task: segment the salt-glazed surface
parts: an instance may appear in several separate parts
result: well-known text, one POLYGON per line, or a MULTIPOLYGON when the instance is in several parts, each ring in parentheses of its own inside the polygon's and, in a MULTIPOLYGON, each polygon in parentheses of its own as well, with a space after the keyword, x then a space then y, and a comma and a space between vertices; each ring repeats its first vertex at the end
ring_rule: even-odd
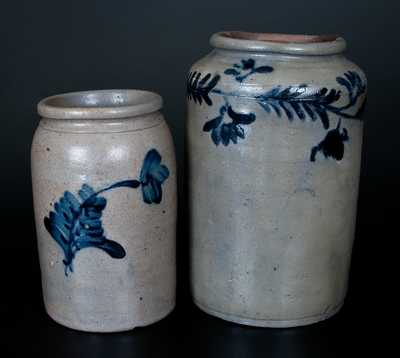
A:
POLYGON ((163 318, 172 310, 175 304, 175 237, 176 215, 176 176, 174 148, 170 132, 161 113, 162 99, 155 93, 132 90, 112 90, 70 93, 47 98, 39 103, 38 110, 42 118, 35 133, 32 146, 32 173, 35 215, 45 308, 54 320, 68 327, 84 331, 105 332, 120 331, 150 324, 163 318))
POLYGON ((361 113, 366 94, 366 78, 361 69, 343 56, 346 41, 336 36, 310 36, 225 32, 212 35, 213 51, 192 66, 187 80, 188 110, 187 133, 188 138, 191 256, 191 282, 194 301, 204 311, 227 320, 249 325, 271 327, 286 327, 309 324, 328 318, 339 310, 345 297, 354 235, 359 180, 363 125, 361 113))

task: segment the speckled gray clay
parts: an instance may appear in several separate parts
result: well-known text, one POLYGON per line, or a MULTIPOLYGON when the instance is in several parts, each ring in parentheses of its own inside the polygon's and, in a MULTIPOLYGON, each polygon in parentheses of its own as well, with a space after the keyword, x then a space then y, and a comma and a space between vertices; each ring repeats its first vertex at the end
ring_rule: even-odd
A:
POLYGON ((341 308, 346 294, 355 224, 359 179, 363 124, 360 115, 366 92, 366 78, 361 69, 344 57, 345 41, 337 36, 306 36, 226 32, 213 35, 210 42, 216 49, 193 65, 188 78, 188 119, 187 123, 190 197, 191 247, 191 284, 194 301, 204 311, 227 320, 248 325, 270 327, 286 327, 310 324, 330 317, 341 308))
POLYGON ((45 308, 54 320, 68 327, 84 331, 105 332, 120 331, 148 325, 161 319, 171 312, 175 304, 175 236, 176 214, 176 181, 174 147, 168 127, 161 113, 162 99, 155 93, 132 90, 111 90, 105 91, 79 92, 49 97, 39 103, 38 110, 42 118, 34 136, 32 147, 32 173, 35 215, 45 308))

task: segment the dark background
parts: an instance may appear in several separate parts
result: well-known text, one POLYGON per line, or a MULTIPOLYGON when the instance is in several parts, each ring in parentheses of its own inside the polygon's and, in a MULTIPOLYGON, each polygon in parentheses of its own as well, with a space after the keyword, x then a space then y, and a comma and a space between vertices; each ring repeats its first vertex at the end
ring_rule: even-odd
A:
POLYGON ((398 1, 366 1, 362 0, 310 1, 155 1, 89 0, 75 1, 37 0, 2 0, 0 14, 0 41, 1 194, 0 207, 2 235, 0 239, 2 284, 0 291, 0 310, 4 331, 0 338, 0 356, 72 357, 85 355, 96 357, 150 357, 173 356, 179 351, 190 357, 338 357, 350 353, 357 355, 377 349, 380 353, 390 345, 390 329, 385 327, 393 318, 396 282, 394 276, 396 265, 394 245, 399 238, 396 222, 399 206, 398 184, 400 179, 398 153, 398 134, 400 130, 398 110, 399 56, 400 48, 398 33, 400 6, 398 1), (206 315, 192 306, 188 286, 188 270, 185 207, 184 132, 185 110, 185 76, 192 63, 210 51, 208 40, 212 33, 221 30, 237 30, 311 34, 338 33, 348 41, 347 56, 363 68, 369 80, 368 104, 365 114, 365 132, 357 230, 348 298, 345 307, 336 317, 323 323, 303 328, 278 330, 250 328, 231 324, 206 315), (177 309, 165 320, 152 326, 125 333, 107 335, 87 334, 66 329, 54 323, 45 315, 41 301, 40 282, 32 209, 30 173, 30 142, 37 123, 36 103, 44 97, 62 92, 108 88, 136 88, 156 91, 165 98, 164 112, 174 136, 179 167, 180 206, 178 232, 179 280, 177 309))

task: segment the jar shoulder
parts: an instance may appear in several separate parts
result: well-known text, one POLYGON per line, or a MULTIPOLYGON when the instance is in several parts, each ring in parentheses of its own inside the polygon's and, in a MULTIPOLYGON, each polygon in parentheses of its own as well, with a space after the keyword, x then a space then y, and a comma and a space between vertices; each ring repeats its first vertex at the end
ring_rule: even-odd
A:
POLYGON ((285 55, 238 52, 214 50, 193 64, 190 70, 189 77, 195 73, 198 77, 198 83, 210 73, 210 79, 218 75, 218 88, 225 90, 238 88, 242 89, 255 90, 278 86, 294 86, 303 84, 328 87, 341 87, 339 77, 346 79, 349 73, 355 73, 366 86, 366 76, 360 67, 342 55, 326 56, 289 56, 285 55))
POLYGON ((57 168, 60 170, 68 166, 74 167, 80 170, 88 170, 91 168, 98 170, 99 166, 104 167, 113 166, 117 163, 130 163, 142 156, 149 150, 154 148, 161 152, 167 153, 170 156, 174 157, 174 148, 171 133, 165 120, 161 118, 158 123, 145 129, 119 132, 98 132, 94 133, 86 132, 69 132, 52 130, 40 124, 37 128, 34 134, 31 147, 31 157, 32 167, 39 165, 51 168, 57 168))

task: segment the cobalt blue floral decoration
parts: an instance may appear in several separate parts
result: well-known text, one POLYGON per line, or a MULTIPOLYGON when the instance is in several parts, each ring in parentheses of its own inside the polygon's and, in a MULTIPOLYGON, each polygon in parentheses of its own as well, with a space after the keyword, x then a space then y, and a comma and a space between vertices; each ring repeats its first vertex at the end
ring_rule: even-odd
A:
POLYGON ((255 121, 256 117, 254 113, 243 113, 235 112, 229 104, 228 102, 220 108, 220 115, 204 124, 203 131, 207 132, 211 132, 211 137, 215 145, 219 145, 221 142, 225 147, 231 142, 237 144, 238 138, 245 139, 245 134, 242 125, 248 125, 255 121), (223 121, 224 116, 226 112, 231 119, 231 122, 225 124, 223 121))
POLYGON ((188 200, 190 207, 190 241, 192 296, 194 303, 208 314, 243 325, 277 328, 302 326, 324 320, 336 314, 345 300, 354 234, 363 140, 362 110, 366 99, 367 79, 362 70, 342 54, 347 46, 345 40, 337 35, 302 35, 224 31, 212 35, 210 42, 214 50, 193 64, 190 71, 202 75, 221 76, 220 81, 208 92, 212 105, 200 105, 188 94, 186 127, 187 143, 188 200))
POLYGON ((166 179, 167 179, 169 175, 169 171, 166 166, 161 164, 161 156, 155 149, 151 149, 147 154, 144 160, 143 166, 140 175, 140 181, 142 188, 143 199, 145 203, 150 204, 154 203, 159 204, 162 198, 162 188, 161 186, 166 179))
MULTIPOLYGON (((228 98, 245 98, 253 101, 267 113, 275 113, 279 118, 286 117, 290 121, 297 119, 303 121, 308 120, 315 121, 319 120, 325 130, 330 130, 330 113, 346 118, 359 119, 363 108, 362 104, 355 113, 353 107, 357 107, 358 101, 366 91, 366 85, 357 72, 353 71, 347 71, 341 76, 336 77, 336 82, 347 91, 347 102, 340 106, 336 105, 342 96, 342 91, 334 88, 329 89, 325 87, 310 90, 310 85, 304 84, 289 86, 276 86, 264 93, 255 95, 243 94, 238 91, 226 92, 216 87, 221 77, 217 74, 206 84, 211 77, 210 73, 201 79, 201 73, 195 71, 189 74, 187 87, 188 99, 200 104, 204 100, 208 106, 212 106, 211 94, 219 95, 224 97, 225 103, 219 109, 219 115, 204 124, 203 131, 210 132, 211 139, 217 147, 221 142, 224 146, 238 143, 238 139, 245 139, 244 125, 249 125, 257 119, 254 112, 244 113, 236 112, 228 102, 228 98), (231 122, 224 122, 225 113, 231 118, 231 122)), ((322 150, 326 158, 331 157, 340 161, 343 157, 342 150, 343 142, 350 140, 347 131, 344 127, 342 133, 337 135, 338 129, 329 132, 326 140, 313 147, 310 159, 314 163, 317 152, 322 150), (336 150, 332 149, 325 150, 334 134, 336 135, 335 146, 336 150)), ((232 68, 227 68, 223 73, 228 76, 234 76, 235 80, 241 83, 249 76, 255 74, 267 74, 275 70, 270 66, 256 66, 256 61, 250 58, 234 64, 232 68)))
POLYGON ((246 78, 256 73, 269 73, 273 71, 273 67, 269 66, 260 66, 256 67, 256 60, 250 58, 246 60, 241 60, 240 64, 234 63, 233 68, 229 68, 224 71, 224 74, 234 76, 235 80, 239 82, 243 82, 246 78))
POLYGON ((216 86, 220 79, 220 75, 216 75, 212 77, 210 73, 206 74, 202 79, 201 77, 201 73, 196 71, 189 74, 187 80, 187 94, 188 98, 201 105, 204 101, 208 106, 212 106, 212 101, 209 95, 215 86, 216 86))
POLYGON ((310 157, 310 161, 314 162, 316 158, 317 152, 322 152, 325 158, 331 157, 334 159, 339 161, 343 159, 344 151, 344 142, 349 140, 348 132, 346 128, 342 128, 340 131, 341 123, 341 119, 339 119, 338 123, 336 128, 331 130, 327 133, 325 138, 317 145, 312 148, 310 157))
POLYGON ((104 230, 102 226, 101 217, 107 202, 105 198, 100 196, 87 184, 83 184, 82 188, 78 193, 80 200, 77 199, 71 192, 67 191, 54 206, 54 211, 50 212, 49 217, 44 217, 44 224, 47 230, 64 251, 65 257, 63 261, 65 268, 65 275, 68 275, 68 270, 73 273, 73 267, 72 262, 77 252, 82 249, 89 247, 95 247, 101 249, 109 254, 112 258, 123 258, 126 254, 124 248, 117 242, 107 239, 104 235, 104 230))
POLYGON ((120 181, 106 187, 97 191, 87 184, 83 184, 81 188, 78 192, 78 198, 69 191, 65 191, 64 194, 54 206, 54 211, 50 211, 49 216, 44 218, 44 224, 46 229, 63 250, 64 254, 63 262, 65 267, 65 275, 68 276, 68 271, 73 272, 73 261, 78 251, 85 248, 91 247, 100 249, 104 251, 113 258, 120 259, 126 256, 125 249, 118 243, 112 240, 106 238, 101 219, 102 213, 106 206, 107 202, 105 197, 98 195, 104 192, 123 187, 135 189, 142 185, 143 201, 148 204, 155 203, 160 203, 162 198, 162 192, 161 185, 169 177, 169 171, 167 167, 161 164, 161 157, 156 149, 152 149, 146 154, 140 174, 140 180, 133 179, 120 181))

